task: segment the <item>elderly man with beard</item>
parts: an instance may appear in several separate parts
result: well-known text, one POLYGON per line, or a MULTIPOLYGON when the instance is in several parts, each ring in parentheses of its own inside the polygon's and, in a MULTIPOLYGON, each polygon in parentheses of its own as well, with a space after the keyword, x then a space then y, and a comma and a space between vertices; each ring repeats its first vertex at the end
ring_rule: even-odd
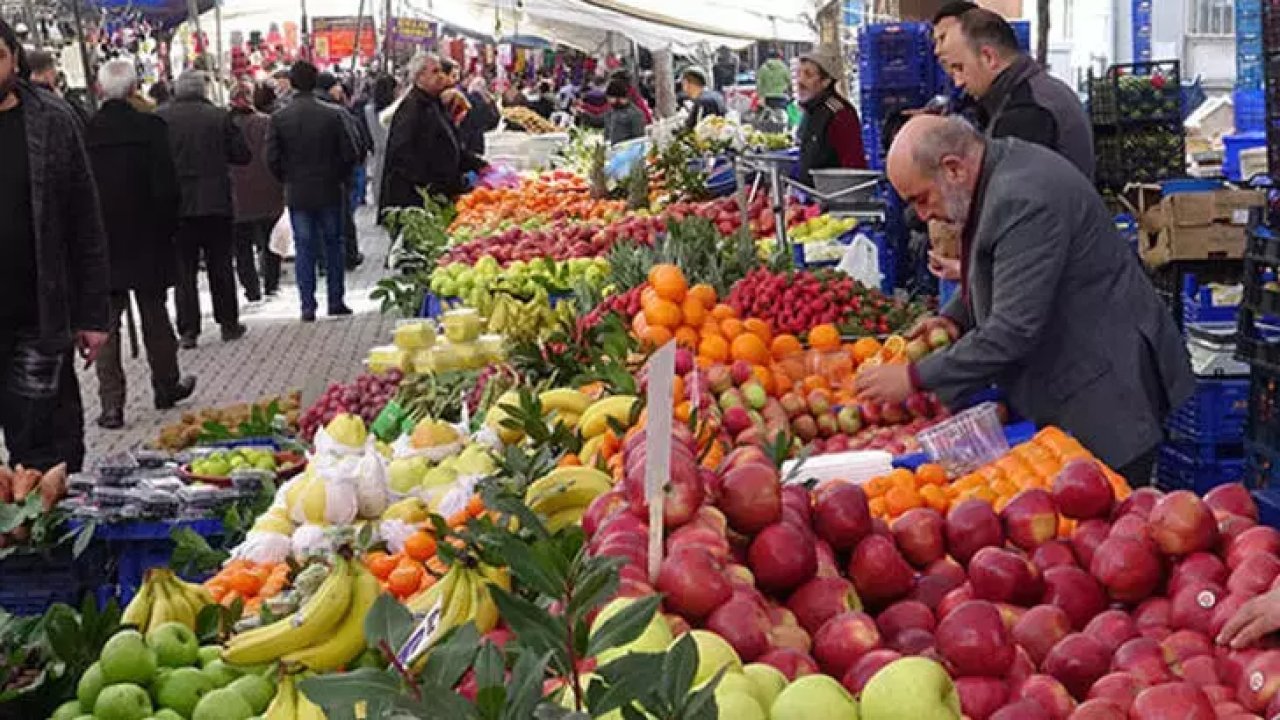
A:
POLYGON ((1056 425, 1069 432, 1133 484, 1148 484, 1165 417, 1191 395, 1194 382, 1184 341, 1167 310, 1115 228, 1113 220, 1089 181, 1058 153, 1017 139, 986 139, 963 119, 922 116, 907 123, 891 147, 886 164, 890 181, 923 219, 951 223, 960 228, 961 290, 925 328, 947 323, 960 338, 954 344, 915 363, 868 368, 858 376, 858 390, 869 399, 897 403, 916 390, 933 391, 949 404, 993 385, 1003 390, 1013 409, 1039 425, 1056 425))

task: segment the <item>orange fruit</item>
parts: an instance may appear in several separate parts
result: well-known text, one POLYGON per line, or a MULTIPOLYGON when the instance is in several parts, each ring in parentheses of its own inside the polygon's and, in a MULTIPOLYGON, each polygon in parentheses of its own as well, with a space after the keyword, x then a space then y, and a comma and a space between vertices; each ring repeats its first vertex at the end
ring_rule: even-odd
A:
POLYGON ((916 476, 917 480, 920 485, 945 485, 947 482, 947 474, 945 469, 940 465, 932 463, 927 463, 918 467, 916 471, 916 476))
POLYGON ((735 318, 725 318, 720 321, 721 332, 727 339, 732 340, 736 338, 744 332, 743 325, 741 321, 735 318))
POLYGON ((244 597, 251 597, 256 596, 263 584, 265 580, 249 570, 239 570, 233 572, 227 579, 227 584, 229 588, 244 597))
POLYGON ((688 290, 688 297, 696 298, 703 306, 708 311, 712 310, 716 305, 718 298, 715 289, 709 285, 705 284, 696 284, 688 290))
POLYGON ((703 355, 698 355, 695 359, 695 365, 702 370, 706 370, 721 363, 703 355))
POLYGON ((672 390, 673 398, 678 402, 686 398, 686 392, 683 377, 676 374, 673 378, 672 390))
POLYGON ((411 535, 405 540, 404 547, 404 553, 409 557, 417 561, 424 561, 435 555, 436 551, 436 541, 431 535, 423 531, 418 531, 411 535))
POLYGON ((941 513, 945 513, 949 503, 948 499, 941 486, 933 485, 925 485, 919 489, 919 494, 927 506, 941 513))
POLYGON ((773 338, 770 345, 771 353, 774 358, 780 360, 792 354, 803 352, 803 347, 799 340, 794 335, 786 334, 780 334, 773 338))
POLYGON ((714 306, 712 310, 712 317, 719 321, 720 320, 737 317, 737 313, 731 306, 721 303, 714 306))
POLYGON ((769 369, 774 388, 775 393, 780 396, 792 390, 793 386, 793 381, 784 368, 778 364, 772 364, 769 369))
POLYGON ((910 470, 905 468, 897 468, 888 473, 892 486, 913 489, 916 487, 916 481, 914 473, 910 470))
POLYGON ((886 514, 886 499, 883 497, 874 497, 867 502, 872 515, 875 517, 884 517, 886 514))
POLYGON ((702 337, 711 336, 724 337, 717 320, 709 319, 701 325, 699 329, 699 332, 702 337))
POLYGON ((841 343, 840 334, 837 328, 831 324, 822 324, 811 329, 808 336, 809 344, 812 348, 823 350, 839 350, 841 343))
POLYGON ((649 326, 660 326, 674 330, 681 325, 682 317, 680 306, 673 302, 665 300, 657 300, 642 311, 649 326))
POLYGON ((630 325, 632 333, 635 337, 640 337, 648 326, 648 323, 643 312, 639 312, 633 317, 630 325))
POLYGON ((869 497, 876 497, 885 493, 892 485, 892 480, 889 476, 886 475, 873 478, 862 485, 864 490, 869 497))
POLYGON ((886 508, 890 515, 896 516, 923 505, 923 500, 914 487, 904 487, 896 485, 887 491, 884 497, 886 508))
POLYGON ((730 358, 730 347, 728 341, 721 337, 704 335, 698 349, 699 355, 714 361, 722 363, 727 362, 730 358))
POLYGON ((686 296, 681 305, 681 309, 685 323, 692 326, 701 326, 709 316, 709 312, 698 299, 691 296, 686 296))
POLYGON ((807 392, 820 391, 824 393, 830 389, 830 385, 828 381, 825 377, 814 375, 809 375, 804 377, 803 382, 803 387, 807 392))
POLYGON ((697 348, 700 338, 698 331, 686 325, 677 329, 674 335, 675 339, 680 346, 693 350, 697 348))
POLYGON ((646 286, 641 293, 641 307, 644 308, 656 301, 661 299, 654 288, 650 286, 646 286))
POLYGON ((405 598, 418 591, 425 571, 422 566, 415 563, 413 564, 400 564, 388 577, 388 586, 391 592, 398 598, 405 598))
POLYGON ((775 396, 777 392, 773 375, 769 368, 762 365, 753 365, 752 372, 756 379, 770 396, 775 396))
POLYGON ((771 326, 764 320, 757 318, 748 318, 743 322, 745 330, 750 333, 761 339, 767 348, 773 340, 773 332, 771 326))
POLYGON ((683 301, 688 290, 688 284, 682 272, 677 266, 668 264, 662 264, 652 267, 648 275, 649 282, 660 298, 673 302, 678 303, 683 301))
POLYGON ((638 336, 644 346, 656 348, 663 346, 673 338, 672 332, 666 327, 659 325, 655 325, 644 328, 646 329, 638 336))
POLYGON ((763 340, 754 334, 746 333, 736 336, 731 342, 731 355, 734 360, 741 360, 754 365, 760 365, 769 362, 771 356, 767 346, 763 340))
POLYGON ((688 422, 692 412, 692 404, 688 401, 678 401, 678 404, 674 407, 673 412, 674 418, 681 423, 686 423, 688 422))
POLYGON ((870 358, 878 354, 881 348, 880 342, 875 337, 861 337, 853 343, 852 353, 855 360, 860 364, 870 358))

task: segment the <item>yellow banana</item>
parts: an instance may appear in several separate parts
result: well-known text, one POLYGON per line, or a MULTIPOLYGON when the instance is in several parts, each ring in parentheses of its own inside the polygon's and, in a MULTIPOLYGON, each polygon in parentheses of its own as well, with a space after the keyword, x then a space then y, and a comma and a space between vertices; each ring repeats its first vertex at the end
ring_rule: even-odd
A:
POLYGON ((155 598, 153 585, 149 574, 132 599, 126 606, 121 616, 121 623, 134 626, 144 632, 149 628, 148 624, 155 598))
POLYGON ((282 660, 289 663, 297 663, 317 672, 327 672, 335 670, 349 662, 365 649, 364 623, 366 614, 380 593, 380 586, 376 577, 361 566, 357 569, 357 575, 350 608, 346 616, 329 638, 315 645, 283 656, 282 660))
POLYGON ((457 567, 455 566, 449 569, 442 578, 426 590, 413 596, 407 601, 406 605, 415 615, 423 615, 431 611, 437 603, 441 603, 441 598, 447 597, 458 578, 457 567))
POLYGON ((609 419, 613 419, 621 423, 629 422, 633 406, 640 401, 636 396, 628 395, 618 395, 599 400, 594 403, 582 414, 579 425, 582 436, 588 439, 605 433, 609 428, 609 419))
POLYGON ((299 688, 296 693, 296 709, 295 717, 299 720, 327 720, 327 716, 320 707, 309 699, 299 688))
POLYGON ((593 468, 575 467, 571 468, 560 468, 532 483, 527 490, 524 499, 526 504, 535 511, 546 516, 550 516, 561 510, 577 507, 586 507, 598 496, 613 489, 609 476, 593 468))
POLYGON ((297 611, 271 624, 253 629, 232 638, 222 653, 223 661, 233 665, 252 665, 274 661, 287 654, 315 644, 328 635, 345 616, 351 604, 354 578, 350 565, 346 558, 339 556, 332 570, 313 596, 297 611))
POLYGON ((546 525, 549 532, 555 533, 567 527, 574 525, 579 524, 586 510, 586 506, 574 506, 556 512, 548 516, 546 525))
POLYGON ((485 580, 500 587, 510 593, 512 587, 511 578, 509 569, 504 567, 501 568, 483 564, 480 564, 479 568, 481 573, 485 580))
POLYGON ((297 720, 297 693, 293 677, 286 674, 280 681, 275 695, 263 715, 263 720, 297 720))
POLYGON ((473 616, 473 606, 474 594, 473 587, 475 579, 472 572, 462 569, 451 593, 445 597, 445 604, 442 610, 441 620, 431 638, 432 643, 446 632, 471 620, 473 616))
POLYGON ((553 410, 560 411, 562 417, 567 413, 580 416, 590 407, 593 401, 589 396, 575 389, 569 388, 555 388, 544 392, 539 395, 539 400, 545 414, 553 410))
POLYGON ((179 582, 174 576, 170 575, 162 580, 169 599, 173 620, 184 624, 191 629, 195 629, 196 612, 183 590, 179 585, 179 582))
POLYGON ((602 448, 606 435, 602 434, 586 440, 578 454, 581 461, 584 465, 590 467, 595 465, 602 448))
POLYGON ((470 571, 475 575, 472 585, 473 589, 472 606, 472 616, 477 629, 481 634, 489 632, 497 625, 499 618, 499 610, 489 591, 489 584, 483 576, 476 571, 470 571))
POLYGON ((168 589, 163 582, 155 581, 153 585, 153 592, 154 598, 147 626, 144 630, 149 630, 165 623, 176 619, 173 604, 168 595, 168 589))
POLYGON ((185 596, 190 602, 197 613, 207 605, 215 604, 216 602, 209 590, 199 583, 192 583, 184 581, 179 578, 175 581, 181 588, 185 596))
POLYGON ((546 416, 548 423, 548 427, 554 428, 554 423, 551 422, 552 417, 560 424, 571 430, 577 428, 580 422, 580 416, 574 413, 558 410, 546 416))

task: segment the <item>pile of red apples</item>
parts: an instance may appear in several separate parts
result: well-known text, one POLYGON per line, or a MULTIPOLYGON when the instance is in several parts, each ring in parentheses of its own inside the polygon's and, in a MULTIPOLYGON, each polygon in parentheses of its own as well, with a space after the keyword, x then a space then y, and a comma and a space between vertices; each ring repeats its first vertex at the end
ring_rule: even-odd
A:
POLYGON ((673 633, 697 626, 724 636, 744 661, 773 665, 791 679, 811 673, 827 673, 857 696, 874 672, 902 656, 923 655, 943 663, 954 680, 966 717, 975 720, 1238 720, 1280 714, 1280 646, 1268 640, 1256 647, 1232 649, 1214 642, 1226 622, 1247 600, 1280 585, 1280 532, 1257 524, 1257 508, 1241 485, 1222 485, 1202 499, 1191 493, 1140 489, 1118 504, 1109 481, 1093 460, 1072 460, 1054 479, 1051 490, 1028 489, 998 513, 981 499, 959 503, 945 517, 930 508, 912 509, 889 526, 871 517, 864 491, 852 484, 830 483, 812 492, 800 485, 781 486, 776 468, 753 446, 736 448, 716 471, 698 469, 692 436, 677 427, 663 509, 665 556, 651 585, 646 547, 648 510, 644 494, 645 434, 635 436, 624 446, 625 476, 617 487, 594 502, 583 520, 592 553, 623 558, 619 595, 634 597, 659 592, 673 633), (1058 538, 1059 516, 1077 521, 1071 537, 1058 538))

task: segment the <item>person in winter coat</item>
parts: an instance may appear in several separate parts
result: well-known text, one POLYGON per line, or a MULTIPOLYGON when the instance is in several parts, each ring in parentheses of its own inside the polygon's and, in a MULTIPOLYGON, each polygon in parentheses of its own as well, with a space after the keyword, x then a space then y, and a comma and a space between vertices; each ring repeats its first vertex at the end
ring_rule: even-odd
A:
POLYGON ((493 98, 488 92, 484 78, 476 77, 471 82, 466 96, 471 106, 458 128, 459 141, 464 149, 478 156, 483 156, 486 148, 485 133, 494 130, 499 124, 500 116, 493 98))
POLYGON ((609 81, 618 80, 626 84, 628 93, 627 95, 633 105, 641 112, 646 126, 653 123, 655 118, 650 104, 639 88, 629 72, 623 68, 619 68, 610 73, 609 81))
POLYGON ((368 163, 369 186, 376 206, 379 197, 384 167, 388 134, 388 128, 381 121, 380 116, 385 109, 395 102, 396 94, 396 83, 394 78, 386 74, 381 74, 374 80, 372 95, 364 106, 365 120, 373 142, 373 150, 368 163))
POLYGON ((255 106, 255 85, 246 81, 236 85, 231 94, 231 113, 233 120, 242 133, 253 157, 248 165, 232 167, 231 172, 235 214, 234 219, 235 260, 237 275, 249 302, 259 302, 264 292, 271 297, 278 293, 281 269, 281 258, 269 249, 270 235, 283 210, 283 188, 267 166, 266 143, 272 120, 255 106))
POLYGON ((343 189, 345 200, 342 234, 345 253, 345 267, 350 272, 363 263, 363 256, 360 252, 354 216, 356 204, 353 189, 360 181, 359 174, 363 172, 365 159, 372 150, 373 141, 361 115, 354 114, 347 106, 347 96, 344 88, 335 75, 322 71, 317 79, 315 96, 319 102, 327 104, 341 114, 348 133, 357 152, 357 160, 353 163, 343 189))
POLYGON ((81 470, 84 454, 83 412, 73 356, 75 350, 90 365, 107 341, 110 322, 110 276, 107 261, 107 240, 103 229, 96 190, 75 113, 56 95, 28 84, 23 49, 13 28, 0 19, 0 228, 5 242, 0 243, 0 421, 9 464, 45 470, 65 461, 72 472, 81 470))
POLYGON ((606 140, 610 145, 645 136, 645 125, 643 115, 632 103, 628 95, 628 86, 620 81, 614 80, 609 83, 607 90, 610 107, 609 112, 599 119, 589 115, 581 115, 579 119, 584 126, 603 128, 606 140))
POLYGON ((173 285, 176 268, 173 242, 178 223, 179 189, 165 122, 156 115, 140 112, 127 101, 136 92, 138 81, 132 61, 117 58, 104 64, 98 71, 98 83, 104 102, 86 128, 86 143, 101 203, 102 215, 108 239, 111 288, 111 330, 96 367, 102 412, 97 425, 114 430, 124 426, 126 378, 122 365, 120 317, 130 310, 130 292, 138 309, 156 409, 168 409, 193 394, 196 378, 180 375, 176 337, 167 309, 168 288, 173 285))
POLYGON ((805 112, 799 131, 800 149, 800 182, 812 186, 812 169, 844 168, 863 169, 868 165, 862 138, 862 126, 857 112, 848 100, 839 94, 835 86, 835 79, 843 59, 838 51, 820 48, 801 57, 797 80, 798 98, 805 112))
POLYGON ((233 341, 243 337, 247 330, 240 322, 232 255, 234 211, 231 188, 230 165, 248 165, 253 158, 242 134, 229 113, 214 106, 206 97, 206 72, 186 71, 177 79, 174 100, 156 112, 167 124, 182 197, 177 246, 179 271, 175 292, 177 323, 181 346, 187 349, 195 348, 201 329, 201 314, 197 278, 202 254, 212 298, 215 321, 220 325, 222 340, 233 341))
POLYGON ((441 93, 448 87, 449 77, 443 72, 438 56, 427 54, 415 58, 409 69, 413 87, 397 109, 390 128, 382 191, 379 204, 379 215, 388 208, 421 206, 420 188, 433 196, 440 196, 452 200, 466 190, 464 174, 482 170, 486 165, 483 159, 463 148, 440 99, 441 93))
POLYGON ((684 127, 691 132, 704 118, 712 116, 725 116, 726 108, 723 96, 718 92, 707 87, 708 81, 706 71, 698 67, 689 67, 684 72, 682 78, 682 90, 691 103, 691 108, 684 127))

